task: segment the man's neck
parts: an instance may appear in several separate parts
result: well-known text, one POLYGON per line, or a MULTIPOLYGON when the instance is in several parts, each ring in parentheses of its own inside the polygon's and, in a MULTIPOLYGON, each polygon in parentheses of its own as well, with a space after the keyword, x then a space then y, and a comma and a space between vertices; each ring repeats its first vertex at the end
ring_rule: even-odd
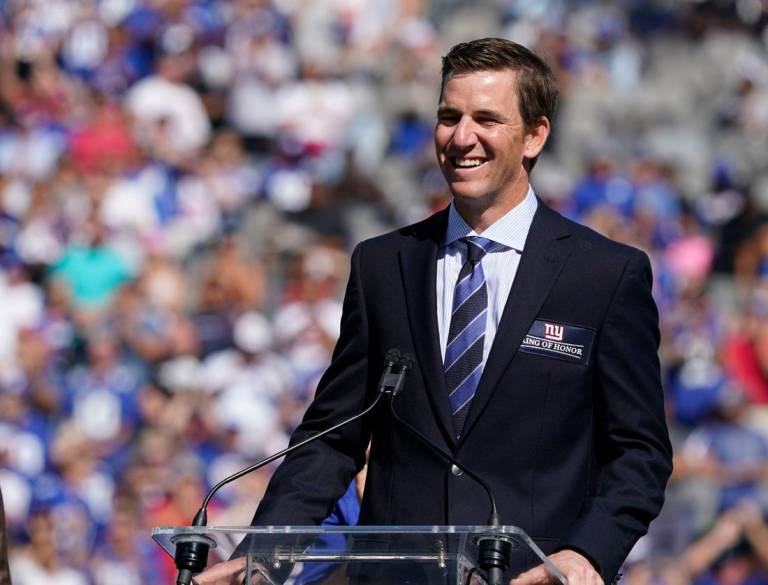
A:
POLYGON ((527 196, 529 189, 529 183, 526 181, 523 188, 517 189, 514 196, 504 198, 500 201, 495 201, 490 205, 486 202, 482 200, 460 200, 456 198, 453 200, 455 208, 467 224, 476 234, 480 234, 494 223, 520 204, 527 196))

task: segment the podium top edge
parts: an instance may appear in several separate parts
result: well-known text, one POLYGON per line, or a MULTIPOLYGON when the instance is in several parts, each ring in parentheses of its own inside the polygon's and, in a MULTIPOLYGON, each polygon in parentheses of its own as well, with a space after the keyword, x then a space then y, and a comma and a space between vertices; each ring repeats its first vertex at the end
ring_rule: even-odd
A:
POLYGON ((302 534, 307 535, 336 533, 349 534, 388 534, 392 533, 403 534, 471 534, 494 533, 517 535, 526 535, 521 528, 511 525, 498 526, 494 527, 485 525, 399 525, 395 526, 379 525, 336 526, 216 526, 194 527, 187 526, 165 527, 153 527, 152 535, 187 533, 207 533, 230 534, 234 533, 263 534, 302 534))

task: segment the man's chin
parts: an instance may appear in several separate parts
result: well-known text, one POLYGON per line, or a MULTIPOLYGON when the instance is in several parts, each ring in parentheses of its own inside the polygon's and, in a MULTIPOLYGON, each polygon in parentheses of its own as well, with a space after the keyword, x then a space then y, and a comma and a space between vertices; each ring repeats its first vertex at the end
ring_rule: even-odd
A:
POLYGON ((449 185, 453 197, 457 204, 462 204, 473 207, 480 205, 487 199, 487 192, 480 188, 480 186, 473 186, 463 182, 449 185))

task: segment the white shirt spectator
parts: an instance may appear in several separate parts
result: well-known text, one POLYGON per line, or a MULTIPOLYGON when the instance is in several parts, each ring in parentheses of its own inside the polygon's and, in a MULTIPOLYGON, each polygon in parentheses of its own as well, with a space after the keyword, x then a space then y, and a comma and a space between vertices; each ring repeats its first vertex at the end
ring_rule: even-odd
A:
POLYGON ((60 567, 48 570, 37 563, 30 555, 24 553, 20 553, 11 557, 10 562, 12 581, 15 585, 39 585, 44 583, 47 585, 88 585, 86 578, 79 572, 73 569, 66 567, 60 567))
POLYGON ((340 146, 345 140, 356 104, 348 83, 340 81, 326 80, 307 80, 283 86, 278 92, 275 101, 275 116, 278 121, 279 127, 303 144, 334 148, 340 146))
POLYGON ((136 117, 140 124, 152 124, 165 120, 169 123, 168 136, 172 146, 179 151, 192 151, 202 148, 209 140, 211 133, 211 125, 200 96, 190 87, 182 83, 174 83, 158 75, 153 75, 139 82, 127 92, 126 103, 127 110, 136 117))
POLYGON ((12 283, 0 272, 0 364, 6 359, 11 359, 15 355, 18 331, 24 328, 32 328, 42 319, 44 302, 41 290, 31 282, 24 282, 12 283))

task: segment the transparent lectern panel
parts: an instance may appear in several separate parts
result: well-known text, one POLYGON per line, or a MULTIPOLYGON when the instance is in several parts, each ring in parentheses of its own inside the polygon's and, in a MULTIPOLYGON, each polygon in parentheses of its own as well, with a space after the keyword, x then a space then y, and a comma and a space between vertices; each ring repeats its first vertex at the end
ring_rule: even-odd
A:
POLYGON ((510 548, 511 569, 516 569, 515 574, 536 563, 543 562, 552 574, 565 584, 565 580, 528 535, 516 526, 313 526, 156 528, 151 532, 153 537, 172 557, 178 543, 194 541, 209 544, 208 567, 227 561, 234 555, 244 559, 216 566, 236 573, 247 569, 248 577, 245 582, 302 585, 324 584, 329 585, 485 585, 476 568, 480 543, 485 540, 507 542, 510 548))
MULTIPOLYGON (((476 569, 479 542, 490 536, 503 539, 510 543, 514 555, 533 553, 529 558, 545 559, 543 553, 523 531, 516 527, 458 526, 386 526, 314 527, 253 527, 155 528, 152 537, 172 556, 178 542, 191 539, 210 543, 209 566, 228 559, 236 552, 248 558, 247 570, 252 583, 268 583, 294 585, 436 585, 481 585, 485 583, 476 569)), ((242 563, 232 570, 243 571, 242 563)))

